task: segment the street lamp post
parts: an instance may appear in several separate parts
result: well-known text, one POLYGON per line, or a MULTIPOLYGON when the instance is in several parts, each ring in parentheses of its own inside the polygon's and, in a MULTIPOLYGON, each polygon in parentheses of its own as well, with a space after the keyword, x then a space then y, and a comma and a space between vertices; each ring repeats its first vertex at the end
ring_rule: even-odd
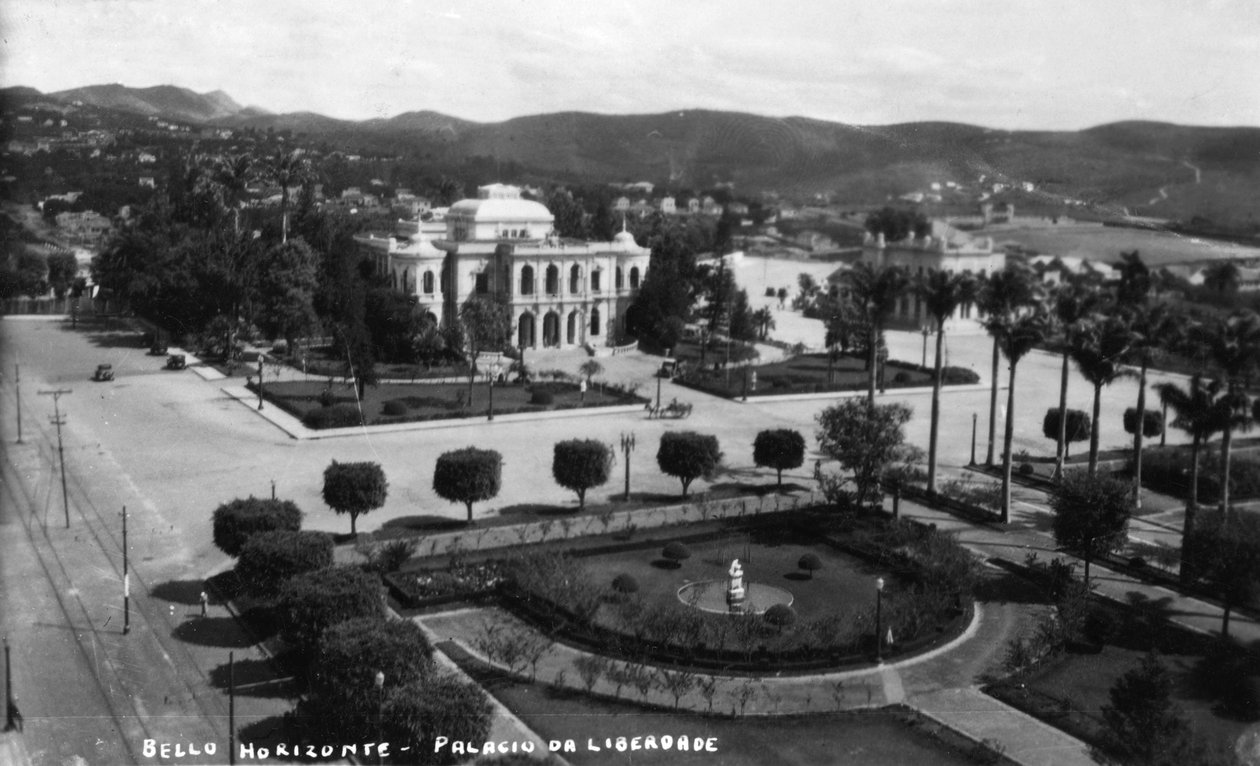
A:
POLYGON ((882 595, 885 583, 882 577, 876 580, 877 601, 876 606, 876 630, 875 634, 876 644, 876 662, 882 664, 882 595))
POLYGON ((977 423, 978 414, 973 412, 973 423, 971 443, 971 448, 970 461, 969 465, 974 466, 976 465, 976 445, 977 423))
POLYGON ((922 348, 921 368, 926 368, 928 339, 931 331, 929 326, 925 324, 922 326, 921 331, 923 339, 922 348))
POLYGON ((494 415, 493 393, 495 380, 499 374, 501 369, 500 363, 496 361, 489 369, 488 392, 488 421, 493 421, 494 415))
POLYGON ((263 401, 264 365, 264 358, 261 353, 258 358, 258 401, 257 410, 262 411, 264 407, 263 401))
POLYGON ((125 504, 122 510, 122 534, 123 556, 123 602, 124 600, 123 634, 127 635, 130 629, 129 588, 129 559, 127 525, 127 514, 125 504))
POLYGON ((383 692, 385 680, 385 674, 381 671, 377 671, 374 678, 375 684, 378 694, 377 719, 377 761, 378 765, 383 763, 383 757, 381 753, 382 735, 383 692))
POLYGON ((20 365, 15 363, 15 392, 16 402, 17 430, 18 434, 17 443, 22 444, 21 404, 20 395, 20 365))
POLYGON ((626 434, 622 433, 620 441, 624 457, 625 469, 624 500, 628 502, 630 495, 630 454, 635 450, 636 440, 634 433, 626 434))

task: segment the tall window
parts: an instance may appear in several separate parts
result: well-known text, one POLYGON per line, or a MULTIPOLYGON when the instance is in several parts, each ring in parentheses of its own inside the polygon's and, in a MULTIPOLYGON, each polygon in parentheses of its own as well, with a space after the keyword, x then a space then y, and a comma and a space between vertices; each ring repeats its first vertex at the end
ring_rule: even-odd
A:
POLYGON ((619 290, 623 289, 624 284, 623 271, 621 267, 617 265, 615 272, 615 289, 619 290))
POLYGON ((640 273, 639 268, 636 266, 630 270, 630 285, 631 289, 636 289, 639 287, 640 279, 640 273))
POLYGON ((569 281, 570 283, 569 288, 572 295, 580 292, 581 284, 581 272, 580 268, 576 263, 571 267, 569 281))
POLYGON ((479 294, 486 294, 489 290, 489 276, 488 272, 480 272, 475 275, 475 292, 479 294))
POLYGON ((601 291, 601 271, 597 269, 591 273, 591 289, 594 291, 601 291))
POLYGON ((589 333, 594 336, 600 334, 600 329, 601 317, 599 309, 597 308, 592 308, 589 333))
POLYGON ((559 272, 558 267, 553 264, 547 267, 545 278, 545 290, 548 295, 559 295, 559 272))
POLYGON ((534 293, 534 271, 532 266, 526 265, 521 269, 520 290, 521 294, 526 295, 534 293))
POLYGON ((434 291, 434 276, 432 271, 426 271, 423 276, 423 292, 426 294, 432 294, 434 291))

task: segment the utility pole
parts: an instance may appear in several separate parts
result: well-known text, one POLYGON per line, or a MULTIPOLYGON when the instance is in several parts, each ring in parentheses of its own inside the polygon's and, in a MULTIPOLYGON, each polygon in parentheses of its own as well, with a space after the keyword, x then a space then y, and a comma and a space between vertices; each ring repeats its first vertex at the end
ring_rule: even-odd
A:
POLYGON ((129 565, 128 546, 127 523, 127 514, 125 504, 122 511, 123 568, 123 591, 124 615, 123 634, 128 635, 130 626, 129 595, 129 565))
POLYGON ((235 766, 236 761, 235 746, 235 704, 234 681, 234 653, 229 651, 228 676, 229 708, 229 743, 228 747, 229 763, 230 766, 235 766))
POLYGON ((20 366, 15 362, 15 383, 17 406, 16 405, 17 417, 17 431, 18 433, 17 444, 23 444, 22 435, 21 410, 20 391, 20 366))
POLYGON ((64 458, 64 450, 61 427, 65 422, 59 411, 59 399, 61 395, 72 393, 71 389, 58 389, 49 391, 38 391, 39 395, 51 395, 54 399, 55 416, 50 421, 57 426, 58 445, 63 493, 63 506, 65 517, 65 528, 70 529, 70 520, 68 508, 68 494, 64 458))
POLYGON ((3 640, 5 672, 5 724, 4 731, 9 731, 15 728, 15 707, 13 703, 11 676, 10 649, 7 634, 3 640))

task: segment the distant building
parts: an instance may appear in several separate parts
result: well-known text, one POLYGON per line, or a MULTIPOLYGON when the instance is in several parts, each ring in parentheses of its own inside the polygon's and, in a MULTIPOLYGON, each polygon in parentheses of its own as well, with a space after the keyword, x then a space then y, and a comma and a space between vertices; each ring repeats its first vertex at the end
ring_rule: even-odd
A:
POLYGON ((521 198, 519 187, 495 184, 478 188, 478 198, 459 201, 446 210, 440 231, 436 222, 407 222, 395 236, 357 238, 393 287, 409 295, 436 322, 445 326, 457 318, 460 306, 474 296, 503 296, 511 308, 514 345, 532 349, 611 345, 624 326, 625 313, 646 276, 651 251, 637 245, 632 234, 623 230, 609 242, 585 242, 559 238, 554 229, 554 217, 543 204, 521 198))
POLYGON ((662 214, 669 215, 674 215, 677 211, 674 197, 664 197, 657 201, 658 208, 662 214))
MULTIPOLYGON (((974 237, 950 226, 942 221, 932 221, 925 237, 917 238, 912 234, 900 242, 886 242, 882 234, 873 237, 868 231, 863 244, 862 262, 882 267, 899 266, 914 278, 936 270, 967 273, 982 277, 1005 268, 1005 253, 995 250, 993 240, 988 237, 974 237)), ((893 317, 895 322, 916 327, 925 326, 932 321, 921 299, 908 290, 897 302, 893 317)), ((947 330, 976 326, 979 316, 973 303, 962 305, 946 323, 947 330)))

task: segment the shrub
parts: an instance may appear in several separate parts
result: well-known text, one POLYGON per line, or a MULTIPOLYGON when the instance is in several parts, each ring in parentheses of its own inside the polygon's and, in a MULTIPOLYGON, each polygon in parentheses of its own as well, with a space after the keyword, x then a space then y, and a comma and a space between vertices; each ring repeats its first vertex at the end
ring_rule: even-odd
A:
POLYGON ((382 409, 382 414, 386 416, 403 416, 407 414, 408 409, 405 403, 399 400, 391 400, 384 403, 382 409))
POLYGON ((898 371, 893 377, 892 382, 895 384, 902 384, 910 382, 912 376, 906 371, 898 371))
POLYGON ((383 591, 379 578, 356 567, 339 566, 303 573, 288 580, 280 589, 277 602, 282 619, 282 637, 306 654, 314 650, 326 629, 344 621, 357 618, 385 619, 383 591))
POLYGON ((310 732, 321 739, 334 736, 342 739, 373 740, 379 694, 428 677, 432 671, 432 648, 420 627, 410 620, 389 620, 372 617, 360 617, 337 623, 328 628, 319 641, 309 669, 309 692, 298 708, 299 718, 307 722, 310 732), (383 674, 385 682, 380 692, 374 685, 377 671, 383 674))
POLYGON ((813 553, 806 553, 799 558, 798 563, 798 567, 808 573, 811 580, 814 572, 823 568, 823 564, 819 556, 813 553))
POLYGON ((631 575, 627 573, 620 573, 612 580, 612 589, 616 592, 623 595, 629 595, 639 591, 639 585, 636 579, 631 575))
POLYGON ((777 473, 777 485, 782 486, 782 470, 797 468, 804 464, 805 444, 804 438, 799 431, 788 429, 769 429, 760 432, 755 436, 753 458, 756 466, 774 468, 777 473))
POLYGON ((554 446, 552 470, 553 476, 558 484, 577 493, 579 500, 579 509, 583 509, 585 496, 588 489, 605 484, 610 476, 613 456, 610 448, 602 442, 595 440, 575 440, 561 441, 554 446))
POLYGON ((317 399, 323 408, 332 407, 336 402, 336 397, 331 388, 326 388, 320 392, 317 399))
POLYGON ((692 553, 688 546, 679 541, 671 541, 665 545, 662 551, 662 555, 665 559, 676 562, 681 562, 691 557, 692 553))
POLYGON ((496 451, 469 447, 441 454, 435 466, 433 488, 439 496, 449 501, 466 503, 468 523, 473 521, 472 506, 474 502, 491 499, 497 495, 501 486, 501 475, 502 455, 496 451))
POLYGON ((1031 463, 1025 462, 1019 465, 1018 471, 1021 476, 1031 476, 1036 472, 1034 467, 1031 463))
POLYGON ((552 391, 539 388, 531 391, 530 403, 538 405, 553 405, 555 396, 552 391))
POLYGON ((942 367, 942 378, 943 384, 961 385, 966 384, 974 384, 980 381, 979 375, 974 371, 968 368, 953 366, 942 367))
POLYGON ((711 435, 704 435, 694 432, 665 432, 661 437, 657 457, 658 466, 663 473, 677 478, 682 482, 683 497, 686 497, 689 486, 696 478, 712 476, 720 463, 722 456, 717 438, 711 435))
POLYGON ((776 294, 775 288, 771 287, 765 287, 764 297, 768 297, 773 298, 776 294))
POLYGON ((777 627, 781 633, 783 628, 793 625, 796 620, 796 614, 792 607, 786 604, 779 603, 770 607, 764 612, 763 618, 767 624, 777 627))
POLYGON ((330 536, 322 532, 278 530, 253 535, 242 547, 235 570, 242 587, 250 594, 263 597, 271 596, 278 592, 287 580, 297 575, 331 566, 333 562, 333 543, 330 536))
POLYGON ((302 513, 294 503, 288 500, 260 499, 251 496, 245 499, 236 499, 220 506, 214 511, 212 524, 214 544, 230 556, 238 556, 243 545, 254 535, 262 532, 281 530, 296 531, 300 529, 302 513))
POLYGON ((487 742, 490 731, 493 709, 481 687, 446 673, 438 673, 397 688, 386 695, 382 713, 383 739, 391 744, 393 752, 427 754, 422 762, 430 764, 451 764, 467 760, 466 756, 452 753, 449 747, 437 752, 434 742, 437 736, 447 737, 452 742, 487 742))
MULTIPOLYGON (((1158 410, 1145 410, 1142 420, 1142 433, 1144 437, 1151 437, 1160 435, 1164 429, 1164 425, 1162 412, 1158 410)), ((1125 431, 1135 435, 1138 416, 1136 408, 1127 408, 1123 414, 1123 423, 1125 431)))
POLYGON ((317 430, 330 428, 357 427, 364 423, 358 406, 351 404, 336 404, 318 409, 312 410, 303 417, 303 423, 306 427, 317 430))
POLYGON ((375 571, 382 573, 390 573, 398 571, 414 554, 417 546, 417 541, 412 539, 403 539, 391 541, 368 552, 368 566, 375 571))
POLYGON ((358 516, 382 506, 386 500, 388 484, 381 466, 374 462, 339 463, 334 459, 324 472, 323 499, 337 514, 349 514, 351 519, 351 535, 356 534, 356 521, 358 516))

